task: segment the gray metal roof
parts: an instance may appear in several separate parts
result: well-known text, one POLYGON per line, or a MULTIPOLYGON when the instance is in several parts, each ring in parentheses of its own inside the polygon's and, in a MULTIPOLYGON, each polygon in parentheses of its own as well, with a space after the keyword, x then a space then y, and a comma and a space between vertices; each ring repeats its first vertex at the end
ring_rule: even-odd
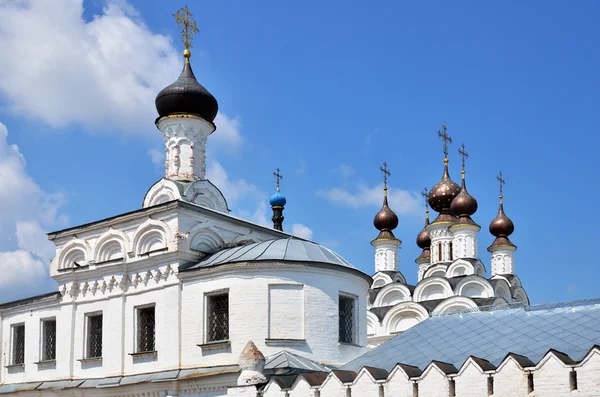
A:
POLYGON ((320 263, 340 266, 355 270, 358 270, 342 257, 333 251, 316 243, 292 238, 285 239, 276 239, 222 250, 202 260, 198 263, 187 266, 182 270, 192 270, 220 265, 228 263, 258 261, 287 261, 320 263))
POLYGON ((343 366, 341 369, 359 371, 364 365, 390 370, 398 363, 408 364, 424 369, 431 361, 436 360, 451 364, 459 368, 470 355, 475 356, 489 361, 497 367, 509 352, 521 355, 536 363, 551 349, 558 350, 576 361, 581 361, 594 345, 600 345, 600 299, 553 305, 544 305, 466 313, 429 318, 343 366))
POLYGON ((265 358, 265 370, 288 368, 309 371, 328 371, 332 369, 311 360, 286 351, 282 351, 265 358))

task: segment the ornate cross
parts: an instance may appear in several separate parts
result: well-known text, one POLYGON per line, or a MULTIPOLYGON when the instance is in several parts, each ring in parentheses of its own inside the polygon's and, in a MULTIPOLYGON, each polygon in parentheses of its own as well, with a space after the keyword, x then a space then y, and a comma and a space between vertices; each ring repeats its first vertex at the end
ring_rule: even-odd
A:
POLYGON ((469 156, 468 152, 465 151, 465 147, 464 143, 460 146, 462 147, 458 149, 459 154, 462 156, 462 168, 464 172, 465 166, 465 160, 470 157, 469 156))
POLYGON ((438 131, 438 136, 442 138, 444 142, 443 150, 445 157, 446 158, 447 158, 448 152, 448 148, 447 146, 448 142, 453 143, 451 138, 447 133, 447 127, 445 122, 444 122, 442 127, 443 131, 444 132, 438 131))
POLYGON ((380 167, 380 169, 383 173, 384 177, 384 188, 387 189, 387 177, 392 175, 391 174, 391 173, 387 167, 387 163, 385 162, 384 162, 382 167, 380 167))
POLYGON ((500 170, 499 176, 498 174, 497 178, 500 183, 500 194, 501 198, 503 194, 503 185, 506 183, 504 179, 503 180, 503 175, 501 171, 500 170))
POLYGON ((284 178, 283 177, 281 173, 279 168, 277 168, 275 172, 273 174, 276 178, 276 182, 277 184, 276 187, 278 191, 280 187, 280 180, 284 178))
POLYGON ((427 202, 428 196, 428 189, 426 186, 421 193, 425 201, 426 211, 428 212, 429 209, 428 204, 428 200, 427 202))
POLYGON ((189 11, 187 5, 184 7, 177 11, 173 16, 176 20, 181 29, 182 42, 185 46, 186 50, 192 47, 192 43, 194 34, 199 32, 199 29, 197 27, 196 22, 192 15, 189 11))

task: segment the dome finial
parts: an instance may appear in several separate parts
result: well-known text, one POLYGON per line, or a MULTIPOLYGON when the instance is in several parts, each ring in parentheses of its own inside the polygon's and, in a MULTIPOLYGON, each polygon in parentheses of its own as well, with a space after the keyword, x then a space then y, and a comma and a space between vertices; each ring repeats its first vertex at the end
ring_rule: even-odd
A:
POLYGON ((387 177, 390 176, 391 176, 391 172, 389 170, 387 166, 387 163, 384 161, 383 165, 380 168, 381 172, 382 171, 384 179, 384 195, 388 196, 387 195, 387 177))
POLYGON ((274 173, 273 171, 273 174, 276 178, 276 190, 279 191, 280 189, 280 182, 283 177, 281 173, 279 168, 278 167, 274 173))
POLYGON ((465 147, 464 143, 462 143, 461 148, 458 149, 459 154, 461 155, 462 161, 461 160, 462 168, 462 179, 466 178, 465 177, 465 160, 469 158, 469 153, 465 151, 465 147))
POLYGON ((384 196, 382 208, 376 215, 373 222, 374 226, 381 232, 379 238, 394 238, 392 231, 394 229, 398 226, 398 216, 389 208, 387 196, 387 177, 391 175, 386 162, 380 168, 384 176, 384 196))
POLYGON ((438 135, 444 142, 443 148, 444 156, 444 161, 447 165, 448 159, 448 142, 453 143, 452 139, 447 133, 447 126, 445 120, 442 126, 442 131, 444 132, 438 131, 438 135))
POLYGON ((499 197, 500 201, 500 205, 502 205, 503 201, 503 185, 506 183, 503 177, 502 171, 500 171, 498 176, 496 177, 500 184, 500 195, 499 197))
POLYGON ((283 231, 282 223, 284 219, 283 212, 285 206, 287 201, 284 195, 280 191, 280 182, 283 177, 278 167, 273 174, 276 179, 276 192, 270 197, 269 201, 271 205, 273 212, 272 220, 274 229, 278 230, 283 231))
POLYGON ((196 22, 192 15, 189 11, 187 5, 186 6, 177 11, 173 16, 176 20, 181 30, 181 40, 185 47, 183 54, 186 60, 186 63, 189 63, 189 58, 191 57, 191 53, 190 49, 192 45, 194 34, 199 32, 196 22))
POLYGON ((475 198, 468 193, 465 178, 465 164, 466 160, 469 156, 468 152, 466 152, 464 142, 458 150, 458 151, 462 158, 462 178, 461 191, 453 200, 450 207, 452 213, 460 218, 459 223, 475 224, 470 217, 475 213, 478 207, 478 204, 475 198))
POLYGON ((424 198, 426 211, 425 212, 425 219, 426 217, 425 225, 427 226, 429 223, 429 213, 428 194, 428 189, 426 186, 421 193, 421 194, 424 198))

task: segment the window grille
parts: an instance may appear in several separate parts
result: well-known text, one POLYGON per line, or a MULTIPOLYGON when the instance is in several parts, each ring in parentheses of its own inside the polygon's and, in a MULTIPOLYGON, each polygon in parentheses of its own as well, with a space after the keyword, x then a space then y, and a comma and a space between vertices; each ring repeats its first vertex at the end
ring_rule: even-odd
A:
POLYGON ((155 350, 155 307, 144 308, 138 309, 138 352, 150 352, 155 350))
POLYGON ((354 313, 355 299, 351 297, 343 296, 339 296, 339 341, 343 343, 354 343, 354 313))
POLYGON ((56 359, 56 319, 43 321, 43 341, 42 348, 43 346, 42 357, 42 361, 50 361, 56 359))
POLYGON ((24 364, 25 342, 25 324, 13 326, 13 350, 12 365, 19 365, 24 364))
POLYGON ((102 332, 103 318, 102 314, 98 315, 88 316, 88 343, 87 358, 97 358, 102 357, 102 332))
POLYGON ((212 341, 229 340, 229 306, 228 293, 224 294, 214 295, 208 296, 208 317, 207 321, 208 325, 208 342, 212 341))

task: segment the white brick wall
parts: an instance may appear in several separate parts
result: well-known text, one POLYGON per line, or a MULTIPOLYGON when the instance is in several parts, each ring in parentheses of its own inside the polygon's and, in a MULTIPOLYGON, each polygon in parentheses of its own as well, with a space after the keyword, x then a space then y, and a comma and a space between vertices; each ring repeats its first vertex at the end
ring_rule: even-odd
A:
POLYGON ((576 369, 578 376, 578 387, 580 396, 596 396, 600 395, 600 349, 593 349, 583 362, 581 367, 576 369))
POLYGON ((455 386, 456 394, 465 397, 488 397, 488 376, 485 376, 481 370, 474 364, 470 360, 461 370, 459 374, 455 379, 455 386))
POLYGON ((346 397, 346 387, 334 376, 329 376, 323 384, 320 390, 320 397, 346 397))
POLYGON ((410 381, 409 379, 402 369, 397 368, 391 372, 385 385, 385 396, 393 397, 396 396, 404 396, 413 397, 413 387, 414 382, 410 381))
POLYGON ((368 397, 379 397, 379 385, 373 380, 369 374, 362 370, 361 372, 355 380, 351 388, 353 396, 368 397))
POLYGON ((549 354, 539 363, 535 372, 534 373, 534 387, 536 396, 544 396, 553 397, 566 396, 571 392, 569 372, 571 372, 571 368, 566 367, 562 362, 553 355, 549 354))
POLYGON ((527 383, 527 377, 525 373, 518 364, 518 363, 511 358, 509 358, 498 368, 494 376, 494 397, 524 397, 529 395, 527 383))

